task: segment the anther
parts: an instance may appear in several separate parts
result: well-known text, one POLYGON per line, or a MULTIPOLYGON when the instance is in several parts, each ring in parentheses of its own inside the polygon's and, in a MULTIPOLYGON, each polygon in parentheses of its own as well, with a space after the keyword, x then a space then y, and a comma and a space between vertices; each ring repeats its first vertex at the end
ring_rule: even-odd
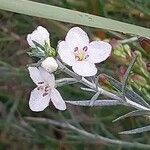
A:
POLYGON ((78 47, 75 47, 74 52, 77 52, 78 51, 78 47))
POLYGON ((38 84, 43 84, 45 82, 41 81, 43 82, 38 82, 38 84))
POLYGON ((75 56, 75 58, 78 62, 80 60, 79 56, 75 56))
POLYGON ((49 94, 47 93, 43 93, 42 97, 43 96, 44 97, 49 94))
POLYGON ((43 90, 43 86, 39 86, 38 85, 37 90, 43 90))
POLYGON ((47 85, 44 90, 45 90, 45 92, 49 91, 49 87, 47 85))
POLYGON ((86 59, 90 56, 88 55, 86 55, 85 58, 86 59))
POLYGON ((85 51, 85 53, 88 49, 88 47, 86 45, 84 48, 83 46, 83 51, 85 51))

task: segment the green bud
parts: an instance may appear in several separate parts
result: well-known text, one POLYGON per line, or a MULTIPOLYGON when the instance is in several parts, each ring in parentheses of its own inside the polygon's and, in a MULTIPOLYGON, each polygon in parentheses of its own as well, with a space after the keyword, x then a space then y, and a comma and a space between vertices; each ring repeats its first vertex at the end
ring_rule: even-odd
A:
POLYGON ((45 51, 48 57, 56 57, 57 55, 57 53, 55 49, 50 46, 46 43, 45 42, 45 46, 43 47, 45 47, 45 51))
POLYGON ((115 49, 114 47, 114 54, 117 56, 121 57, 126 58, 126 54, 124 50, 124 48, 122 44, 118 44, 116 47, 115 49))
POLYGON ((56 57, 57 55, 57 53, 55 49, 51 47, 51 48, 47 50, 47 53, 49 57, 56 57))
POLYGON ((145 87, 147 84, 147 82, 145 78, 140 75, 136 74, 133 74, 133 76, 132 74, 130 80, 131 78, 131 82, 133 82, 133 84, 137 84, 135 85, 140 86, 145 87))
POLYGON ((132 55, 131 54, 131 50, 129 45, 126 44, 122 47, 124 47, 124 51, 131 57, 132 55))

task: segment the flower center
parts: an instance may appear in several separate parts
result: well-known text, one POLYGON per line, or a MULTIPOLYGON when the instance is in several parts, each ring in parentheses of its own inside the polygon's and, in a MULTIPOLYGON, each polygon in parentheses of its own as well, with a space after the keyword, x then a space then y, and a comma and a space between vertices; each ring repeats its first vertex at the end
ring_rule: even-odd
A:
POLYGON ((42 96, 44 97, 49 94, 51 89, 49 88, 51 87, 47 84, 44 83, 46 82, 38 82, 38 85, 37 90, 41 90, 42 92, 42 96))
POLYGON ((80 49, 77 47, 76 46, 74 50, 75 58, 77 61, 82 61, 88 58, 89 56, 87 53, 88 47, 86 46, 84 47, 82 48, 84 49, 80 49))

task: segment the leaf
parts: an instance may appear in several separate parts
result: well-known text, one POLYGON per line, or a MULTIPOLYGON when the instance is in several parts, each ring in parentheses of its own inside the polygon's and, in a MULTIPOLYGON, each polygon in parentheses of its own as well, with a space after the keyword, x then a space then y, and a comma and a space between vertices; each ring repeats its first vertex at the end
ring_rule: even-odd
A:
POLYGON ((142 127, 131 130, 124 131, 119 133, 120 134, 134 134, 141 133, 145 132, 150 131, 150 125, 148 126, 142 127))
MULTIPOLYGON (((150 105, 139 95, 133 91, 128 89, 129 88, 125 88, 125 96, 130 99, 134 102, 138 103, 140 105, 144 106, 148 108, 150 108, 150 105)), ((118 90, 121 91, 122 89, 122 83, 121 83, 113 78, 107 75, 105 75, 110 83, 118 90)))
POLYGON ((90 104, 91 100, 85 100, 83 101, 65 101, 65 102, 73 105, 84 106, 89 106, 89 107, 96 106, 108 106, 117 105, 121 105, 122 103, 120 101, 116 100, 96 100, 93 104, 92 106, 90 104))
POLYGON ((89 14, 71 10, 54 6, 44 4, 36 2, 24 0, 0 0, 0 9, 8 11, 10 11, 22 14, 50 19, 76 24, 82 25, 109 30, 117 31, 125 33, 138 35, 146 37, 149 37, 150 33, 150 29, 134 25, 118 21, 110 19, 89 14))
POLYGON ((90 92, 94 92, 95 94, 96 91, 90 88, 79 87, 82 89, 82 90, 90 92))
POLYGON ((45 51, 45 48, 41 45, 35 41, 32 40, 32 41, 35 45, 37 49, 38 50, 41 51, 45 51), (39 47, 40 48, 41 50, 40 50, 37 48, 39 47))
POLYGON ((93 106, 94 103, 98 97, 100 95, 101 91, 99 91, 95 93, 93 97, 92 97, 89 105, 92 106, 93 106))
POLYGON ((136 55, 133 59, 126 72, 125 73, 124 78, 123 76, 122 89, 123 97, 125 97, 125 92, 128 79, 130 73, 132 68, 133 68, 134 65, 136 61, 138 55, 136 55))
POLYGON ((113 120, 113 122, 115 122, 121 119, 128 118, 126 117, 139 116, 147 116, 145 115, 150 116, 150 111, 144 110, 136 110, 131 112, 130 112, 117 118, 118 119, 113 120))
POLYGON ((28 55, 36 57, 41 58, 45 57, 45 55, 44 51, 40 51, 36 48, 31 48, 31 51, 26 53, 28 54, 28 55))
POLYGON ((64 85, 73 84, 78 82, 76 79, 72 78, 62 78, 64 79, 60 79, 56 80, 56 83, 57 87, 60 87, 64 85))
POLYGON ((5 130, 8 131, 10 126, 11 126, 15 113, 16 112, 19 105, 20 99, 21 98, 19 98, 15 100, 13 104, 7 117, 6 120, 5 130))

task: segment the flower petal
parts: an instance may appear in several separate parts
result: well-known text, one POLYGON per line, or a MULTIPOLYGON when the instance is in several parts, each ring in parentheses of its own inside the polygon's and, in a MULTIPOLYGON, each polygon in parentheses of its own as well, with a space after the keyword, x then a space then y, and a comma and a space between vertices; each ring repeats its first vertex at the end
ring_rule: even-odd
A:
POLYGON ((58 53, 60 56, 63 62, 65 62, 67 65, 72 66, 74 64, 75 60, 75 58, 74 49, 73 49, 64 41, 63 41, 59 43, 58 46, 58 53))
POLYGON ((70 47, 75 48, 75 47, 79 47, 79 49, 81 49, 89 44, 89 39, 87 33, 80 28, 78 27, 75 27, 71 28, 67 34, 65 39, 69 46, 70 44, 70 47))
MULTIPOLYGON (((43 26, 38 26, 37 29, 38 33, 41 38, 42 39, 49 44, 50 44, 49 35, 50 37, 49 33, 46 28, 42 27, 43 26)), ((44 42, 44 44, 45 44, 45 43, 44 42)))
POLYGON ((38 43, 39 44, 44 47, 45 42, 44 41, 39 34, 37 30, 36 30, 32 32, 32 34, 27 35, 27 39, 28 43, 31 47, 36 48, 36 45, 32 42, 34 41, 38 43))
POLYGON ((43 96, 43 91, 42 90, 38 90, 36 87, 33 91, 32 89, 31 96, 30 94, 29 106, 32 111, 37 111, 35 112, 42 111, 49 105, 50 99, 50 94, 48 93, 47 95, 43 96))
POLYGON ((32 36, 33 35, 29 34, 27 36, 27 41, 29 45, 33 48, 36 48, 35 44, 32 42, 32 36))
POLYGON ((52 88, 54 88, 55 84, 55 78, 53 74, 51 74, 44 69, 43 67, 39 67, 40 74, 46 83, 48 83, 48 85, 52 88))
POLYGON ((27 35, 27 39, 28 43, 32 48, 36 48, 35 44, 32 42, 34 41, 38 43, 39 44, 44 47, 45 43, 45 42, 49 45, 50 45, 49 34, 47 30, 41 26, 38 26, 37 29, 35 29, 32 33, 27 35))
POLYGON ((60 110, 65 110, 66 109, 66 105, 60 94, 57 89, 53 88, 51 91, 51 96, 50 94, 51 100, 52 102, 55 107, 56 108, 60 110))
POLYGON ((88 53, 89 55, 88 60, 93 63, 99 63, 105 60, 110 56, 112 47, 111 46, 109 43, 102 41, 94 41, 90 43, 88 47, 88 53))
POLYGON ((97 68, 94 66, 96 65, 87 61, 77 61, 72 67, 73 71, 79 75, 84 76, 92 76, 96 74, 97 72, 97 68))
POLYGON ((40 73, 39 69, 35 67, 28 67, 29 73, 31 78, 36 85, 38 85, 38 82, 44 82, 44 80, 40 73))

